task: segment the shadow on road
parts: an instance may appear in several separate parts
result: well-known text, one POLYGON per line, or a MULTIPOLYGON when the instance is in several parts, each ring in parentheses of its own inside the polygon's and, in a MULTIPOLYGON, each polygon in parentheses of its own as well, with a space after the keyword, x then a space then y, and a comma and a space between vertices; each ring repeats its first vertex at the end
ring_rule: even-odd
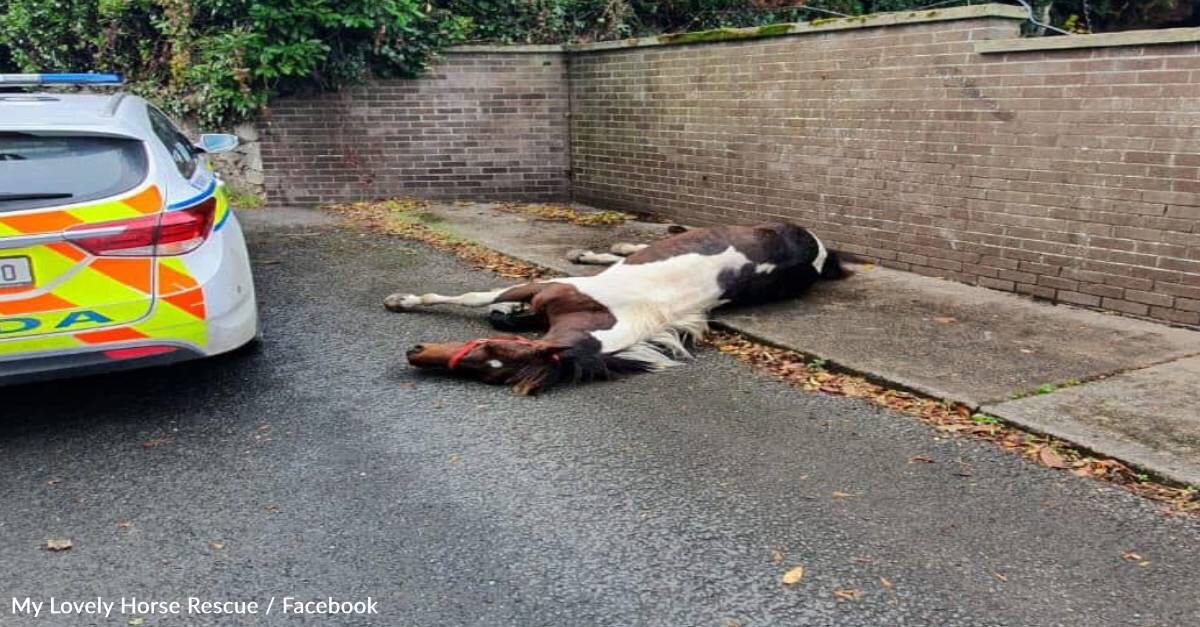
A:
POLYGON ((31 436, 83 424, 119 424, 158 423, 168 419, 195 419, 199 414, 182 410, 184 406, 202 400, 207 404, 223 397, 220 390, 242 385, 254 370, 253 366, 267 359, 255 348, 246 348, 225 355, 163 366, 17 385, 3 389, 5 407, 0 416, 0 442, 18 436, 31 436))

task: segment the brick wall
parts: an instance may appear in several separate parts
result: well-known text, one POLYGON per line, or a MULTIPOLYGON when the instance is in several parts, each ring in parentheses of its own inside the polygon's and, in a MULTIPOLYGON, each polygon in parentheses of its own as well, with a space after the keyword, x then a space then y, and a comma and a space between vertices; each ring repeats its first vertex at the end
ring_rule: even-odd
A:
POLYGON ((1200 51, 1196 43, 980 54, 975 42, 1018 37, 1019 21, 995 16, 742 41, 574 52, 570 59, 573 193, 576 199, 601 206, 651 211, 691 223, 711 224, 785 219, 811 226, 844 250, 891 267, 1040 297, 1193 325, 1200 324, 1200 51))
POLYGON ((272 103, 269 114, 260 122, 262 159, 266 189, 270 204, 313 204, 406 195, 440 198, 557 199, 567 197, 568 139, 567 123, 568 93, 562 54, 450 54, 423 79, 382 81, 332 94, 289 98, 272 103))

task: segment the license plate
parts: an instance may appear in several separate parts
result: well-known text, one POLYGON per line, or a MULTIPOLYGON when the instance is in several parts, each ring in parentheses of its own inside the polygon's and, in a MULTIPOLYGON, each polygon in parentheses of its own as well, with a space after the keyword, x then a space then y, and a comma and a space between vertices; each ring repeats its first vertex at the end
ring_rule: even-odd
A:
POLYGON ((34 284, 30 259, 27 257, 6 257, 0 259, 0 288, 30 286, 34 284))

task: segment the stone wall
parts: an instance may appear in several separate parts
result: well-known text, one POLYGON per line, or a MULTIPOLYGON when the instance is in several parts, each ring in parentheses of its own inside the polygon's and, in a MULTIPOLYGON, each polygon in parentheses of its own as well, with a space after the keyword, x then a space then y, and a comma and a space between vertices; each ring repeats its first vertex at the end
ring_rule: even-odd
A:
POLYGON ((990 5, 939 12, 935 20, 892 14, 884 26, 835 20, 787 36, 686 45, 637 42, 604 48, 586 47, 571 54, 573 195, 579 200, 600 206, 652 212, 695 224, 749 223, 780 219, 809 225, 841 249, 891 267, 1045 298, 1192 325, 1200 324, 1200 68, 1199 29, 1149 35, 1154 44, 1130 44, 1138 35, 1100 35, 1071 40, 1019 40, 1020 14, 1009 7, 990 5))
POLYGON ((441 198, 560 200, 567 197, 568 141, 567 117, 568 105, 564 58, 557 51, 546 54, 490 54, 450 53, 422 79, 380 81, 335 93, 283 99, 274 103, 259 124, 266 190, 271 204, 314 204, 407 195, 441 198))
POLYGON ((223 179, 234 189, 243 194, 249 194, 261 198, 265 195, 264 182, 264 168, 261 157, 258 131, 255 123, 244 123, 236 125, 233 129, 213 129, 198 124, 193 120, 183 120, 182 128, 188 136, 197 139, 202 132, 228 132, 238 135, 239 145, 235 150, 228 153, 212 155, 212 161, 223 179))

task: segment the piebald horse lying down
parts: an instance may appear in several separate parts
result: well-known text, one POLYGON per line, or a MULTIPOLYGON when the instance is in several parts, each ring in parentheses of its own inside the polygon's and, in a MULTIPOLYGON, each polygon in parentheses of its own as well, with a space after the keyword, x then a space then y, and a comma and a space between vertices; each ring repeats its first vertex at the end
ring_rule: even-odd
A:
POLYGON ((463 373, 490 383, 511 384, 516 394, 527 395, 561 381, 602 378, 617 374, 655 370, 679 364, 678 359, 690 357, 683 342, 704 332, 709 311, 725 304, 750 304, 798 296, 818 280, 833 280, 846 276, 837 255, 806 229, 785 222, 752 226, 734 226, 691 230, 648 245, 617 244, 609 254, 575 250, 567 255, 571 261, 612 266, 594 276, 548 279, 485 292, 470 292, 458 296, 394 294, 384 299, 387 309, 399 312, 429 305, 452 304, 473 307, 491 306, 490 322, 501 331, 545 329, 541 340, 509 335, 467 341, 418 345, 406 352, 409 363, 420 368, 439 368, 463 373))

